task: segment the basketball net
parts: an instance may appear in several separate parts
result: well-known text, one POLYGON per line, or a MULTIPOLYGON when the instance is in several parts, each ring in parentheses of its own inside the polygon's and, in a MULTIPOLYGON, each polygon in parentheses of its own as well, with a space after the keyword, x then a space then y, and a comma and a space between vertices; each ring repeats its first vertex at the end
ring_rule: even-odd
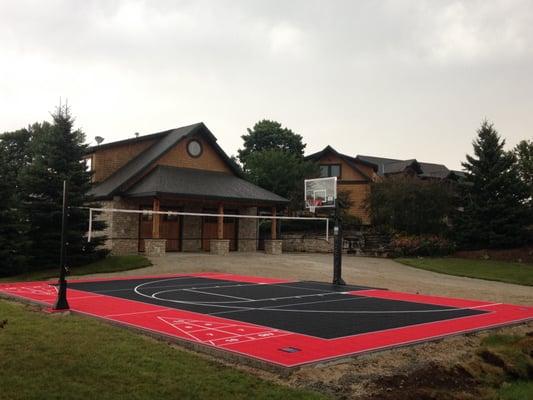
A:
POLYGON ((316 210, 316 208, 322 205, 322 200, 320 199, 309 199, 308 202, 308 207, 310 212, 314 214, 316 210))

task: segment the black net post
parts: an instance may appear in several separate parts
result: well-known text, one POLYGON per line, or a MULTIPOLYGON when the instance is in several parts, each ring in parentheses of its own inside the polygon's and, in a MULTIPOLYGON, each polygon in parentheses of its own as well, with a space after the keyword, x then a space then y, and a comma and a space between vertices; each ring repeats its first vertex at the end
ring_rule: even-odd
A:
POLYGON ((67 219, 67 183, 65 179, 63 182, 63 193, 62 216, 60 254, 60 272, 58 284, 59 284, 58 295, 57 300, 53 308, 55 310, 69 310, 69 305, 67 301, 67 285, 66 276, 65 253, 65 242, 67 219))
POLYGON ((334 228, 334 249, 333 254, 334 258, 333 262, 334 266, 333 277, 333 284, 338 285, 344 285, 346 284, 342 277, 342 249, 343 245, 342 228, 341 220, 339 212, 338 200, 335 200, 334 228))

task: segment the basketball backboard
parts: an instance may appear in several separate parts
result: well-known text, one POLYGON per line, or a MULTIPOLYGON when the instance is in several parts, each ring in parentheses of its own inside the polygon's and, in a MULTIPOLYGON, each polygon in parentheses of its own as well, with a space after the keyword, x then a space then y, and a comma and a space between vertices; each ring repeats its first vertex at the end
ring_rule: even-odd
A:
POLYGON ((337 177, 327 177, 323 178, 309 179, 305 180, 305 205, 312 213, 317 208, 334 208, 337 196, 337 177))

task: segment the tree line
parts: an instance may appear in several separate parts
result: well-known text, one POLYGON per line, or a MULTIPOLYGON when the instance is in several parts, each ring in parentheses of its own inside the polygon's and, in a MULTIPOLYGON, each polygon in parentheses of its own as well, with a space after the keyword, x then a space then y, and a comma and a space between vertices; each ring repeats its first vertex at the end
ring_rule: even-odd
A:
MULTIPOLYGON (((532 241, 533 207, 533 141, 523 140, 511 151, 504 150, 505 140, 500 137, 493 124, 484 120, 473 143, 473 155, 467 155, 462 165, 466 176, 442 180, 421 179, 403 174, 376 180, 372 185, 365 203, 373 224, 376 229, 412 235, 438 235, 454 241, 459 247, 467 249, 512 247, 523 245, 532 241)), ((249 180, 290 199, 290 209, 303 210, 303 179, 319 176, 318 164, 304 158, 305 144, 302 137, 274 121, 264 120, 259 122, 242 137, 244 145, 238 152, 238 158, 249 180)), ((351 202, 346 193, 339 192, 344 208, 348 208, 351 202)))
MULTIPOLYGON (((378 179, 372 185, 366 204, 374 226, 379 229, 416 235, 433 234, 444 236, 456 242, 463 248, 480 248, 520 246, 531 241, 533 182, 533 141, 523 140, 511 152, 504 149, 505 143, 492 124, 484 120, 473 143, 473 155, 468 155, 462 164, 465 172, 465 179, 439 181, 400 176, 378 179)), ((87 170, 83 160, 87 148, 84 132, 74 128, 74 119, 66 106, 59 106, 52 115, 52 121, 32 124, 26 128, 0 135, 0 275, 10 275, 36 269, 53 267, 58 264, 63 180, 69 181, 69 221, 67 235, 67 263, 72 267, 103 257, 107 253, 102 247, 105 236, 98 236, 88 244, 85 237, 88 226, 88 211, 83 208, 93 201, 88 194, 91 184, 91 172, 87 170)), ((276 121, 260 120, 242 136, 243 144, 234 160, 238 163, 247 179, 290 200, 289 210, 303 210, 303 179, 321 176, 318 164, 304 157, 305 147, 303 137, 276 121)), ((342 208, 346 210, 352 204, 347 193, 339 193, 342 208)), ((96 232, 105 228, 102 222, 95 222, 93 228, 96 232)))
POLYGON ((462 165, 466 177, 455 180, 438 181, 432 180, 421 180, 403 176, 390 178, 374 183, 371 190, 367 205, 375 225, 389 231, 413 235, 433 234, 442 236, 454 241, 461 249, 504 248, 517 247, 531 242, 533 218, 533 141, 523 140, 511 151, 504 150, 505 140, 500 137, 493 124, 484 120, 473 143, 473 155, 467 155, 462 165))

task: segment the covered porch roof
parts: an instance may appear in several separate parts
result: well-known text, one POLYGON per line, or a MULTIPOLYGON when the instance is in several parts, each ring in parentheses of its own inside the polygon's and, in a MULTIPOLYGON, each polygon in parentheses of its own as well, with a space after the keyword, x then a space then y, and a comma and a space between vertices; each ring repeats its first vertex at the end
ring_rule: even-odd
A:
POLYGON ((124 192, 123 197, 143 197, 174 196, 184 198, 191 198, 254 203, 261 204, 287 204, 288 200, 271 192, 233 175, 220 172, 165 166, 157 166, 148 174, 124 192))

